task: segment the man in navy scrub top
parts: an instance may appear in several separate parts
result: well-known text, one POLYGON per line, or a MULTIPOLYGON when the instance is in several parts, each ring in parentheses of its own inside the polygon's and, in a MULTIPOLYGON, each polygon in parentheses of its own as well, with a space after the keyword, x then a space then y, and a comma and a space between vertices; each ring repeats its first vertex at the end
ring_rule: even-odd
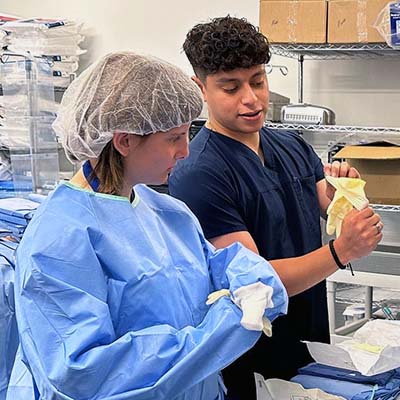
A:
POLYGON ((302 340, 329 342, 325 278, 351 261, 369 254, 382 238, 380 218, 369 206, 361 211, 353 210, 344 218, 341 235, 333 242, 333 249, 321 244, 320 216, 324 216, 335 190, 326 181, 323 174, 344 177, 359 177, 358 172, 346 163, 335 162, 324 167, 313 149, 296 132, 282 131, 263 128, 269 101, 269 91, 265 68, 271 56, 267 39, 252 25, 245 20, 227 16, 196 25, 187 35, 183 48, 195 72, 194 79, 201 89, 208 108, 208 121, 191 142, 189 158, 179 161, 169 180, 170 193, 187 203, 199 219, 206 236, 218 249, 237 241, 269 260, 278 273, 291 297, 287 316, 279 318, 274 324, 272 338, 263 336, 253 348, 225 370, 223 374, 230 400, 247 400, 256 398, 253 372, 259 372, 266 378, 291 379, 299 368, 313 361, 302 340))

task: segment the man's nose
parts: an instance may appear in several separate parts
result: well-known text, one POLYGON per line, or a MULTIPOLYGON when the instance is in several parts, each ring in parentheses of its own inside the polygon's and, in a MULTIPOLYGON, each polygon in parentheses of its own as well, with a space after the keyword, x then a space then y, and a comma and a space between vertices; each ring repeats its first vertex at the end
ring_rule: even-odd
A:
POLYGON ((253 89, 250 85, 245 85, 247 86, 243 87, 242 100, 241 98, 242 104, 250 104, 254 103, 258 99, 253 89))

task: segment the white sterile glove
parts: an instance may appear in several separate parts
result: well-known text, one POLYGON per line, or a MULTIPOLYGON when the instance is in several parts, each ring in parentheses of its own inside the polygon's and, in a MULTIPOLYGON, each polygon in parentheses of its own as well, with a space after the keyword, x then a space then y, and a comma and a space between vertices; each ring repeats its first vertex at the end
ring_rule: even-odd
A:
POLYGON ((267 330, 271 335, 270 328, 270 323, 265 317, 263 322, 263 316, 266 309, 274 306, 272 299, 273 291, 272 287, 266 285, 261 282, 258 282, 241 287, 233 292, 232 297, 235 304, 242 310, 243 314, 241 321, 241 325, 248 330, 262 331, 265 327, 265 332, 268 336, 267 330))

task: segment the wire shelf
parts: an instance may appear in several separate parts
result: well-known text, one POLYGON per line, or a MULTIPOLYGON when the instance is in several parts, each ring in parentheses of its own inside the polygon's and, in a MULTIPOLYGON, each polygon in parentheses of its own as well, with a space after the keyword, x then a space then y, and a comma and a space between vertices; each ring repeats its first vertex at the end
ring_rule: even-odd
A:
POLYGON ((400 58, 400 50, 396 50, 383 43, 369 43, 367 44, 355 43, 353 44, 271 44, 271 49, 272 53, 278 55, 296 59, 302 56, 306 59, 336 60, 354 58, 363 58, 367 59, 382 58, 400 58))
POLYGON ((273 129, 290 130, 304 131, 328 133, 362 133, 387 134, 400 134, 400 128, 394 127, 376 127, 354 126, 328 125, 308 125, 296 124, 278 123, 266 122, 265 127, 273 129))
POLYGON ((374 209, 375 210, 379 212, 379 211, 392 212, 400 212, 400 205, 389 205, 373 204, 372 206, 374 209))

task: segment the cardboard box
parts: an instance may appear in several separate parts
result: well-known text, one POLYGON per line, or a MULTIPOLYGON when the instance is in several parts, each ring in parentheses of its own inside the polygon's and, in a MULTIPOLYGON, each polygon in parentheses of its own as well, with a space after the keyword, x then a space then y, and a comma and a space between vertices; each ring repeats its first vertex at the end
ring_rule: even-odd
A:
POLYGON ((327 37, 328 43, 375 43, 384 42, 385 40, 373 26, 375 24, 377 17, 380 12, 391 0, 330 0, 328 3, 328 30, 327 37))
POLYGON ((326 38, 327 8, 327 4, 325 0, 300 0, 296 1, 290 0, 262 0, 260 3, 260 30, 268 39, 272 43, 326 43, 326 38))
POLYGON ((400 145, 387 142, 376 142, 365 145, 347 146, 335 154, 334 158, 346 159, 348 163, 359 171, 362 179, 366 181, 365 191, 370 203, 383 204, 400 205, 400 145))
POLYGON ((279 2, 286 1, 294 2, 305 1, 317 1, 315 0, 260 0, 260 4, 265 1, 281 1, 279 2))

